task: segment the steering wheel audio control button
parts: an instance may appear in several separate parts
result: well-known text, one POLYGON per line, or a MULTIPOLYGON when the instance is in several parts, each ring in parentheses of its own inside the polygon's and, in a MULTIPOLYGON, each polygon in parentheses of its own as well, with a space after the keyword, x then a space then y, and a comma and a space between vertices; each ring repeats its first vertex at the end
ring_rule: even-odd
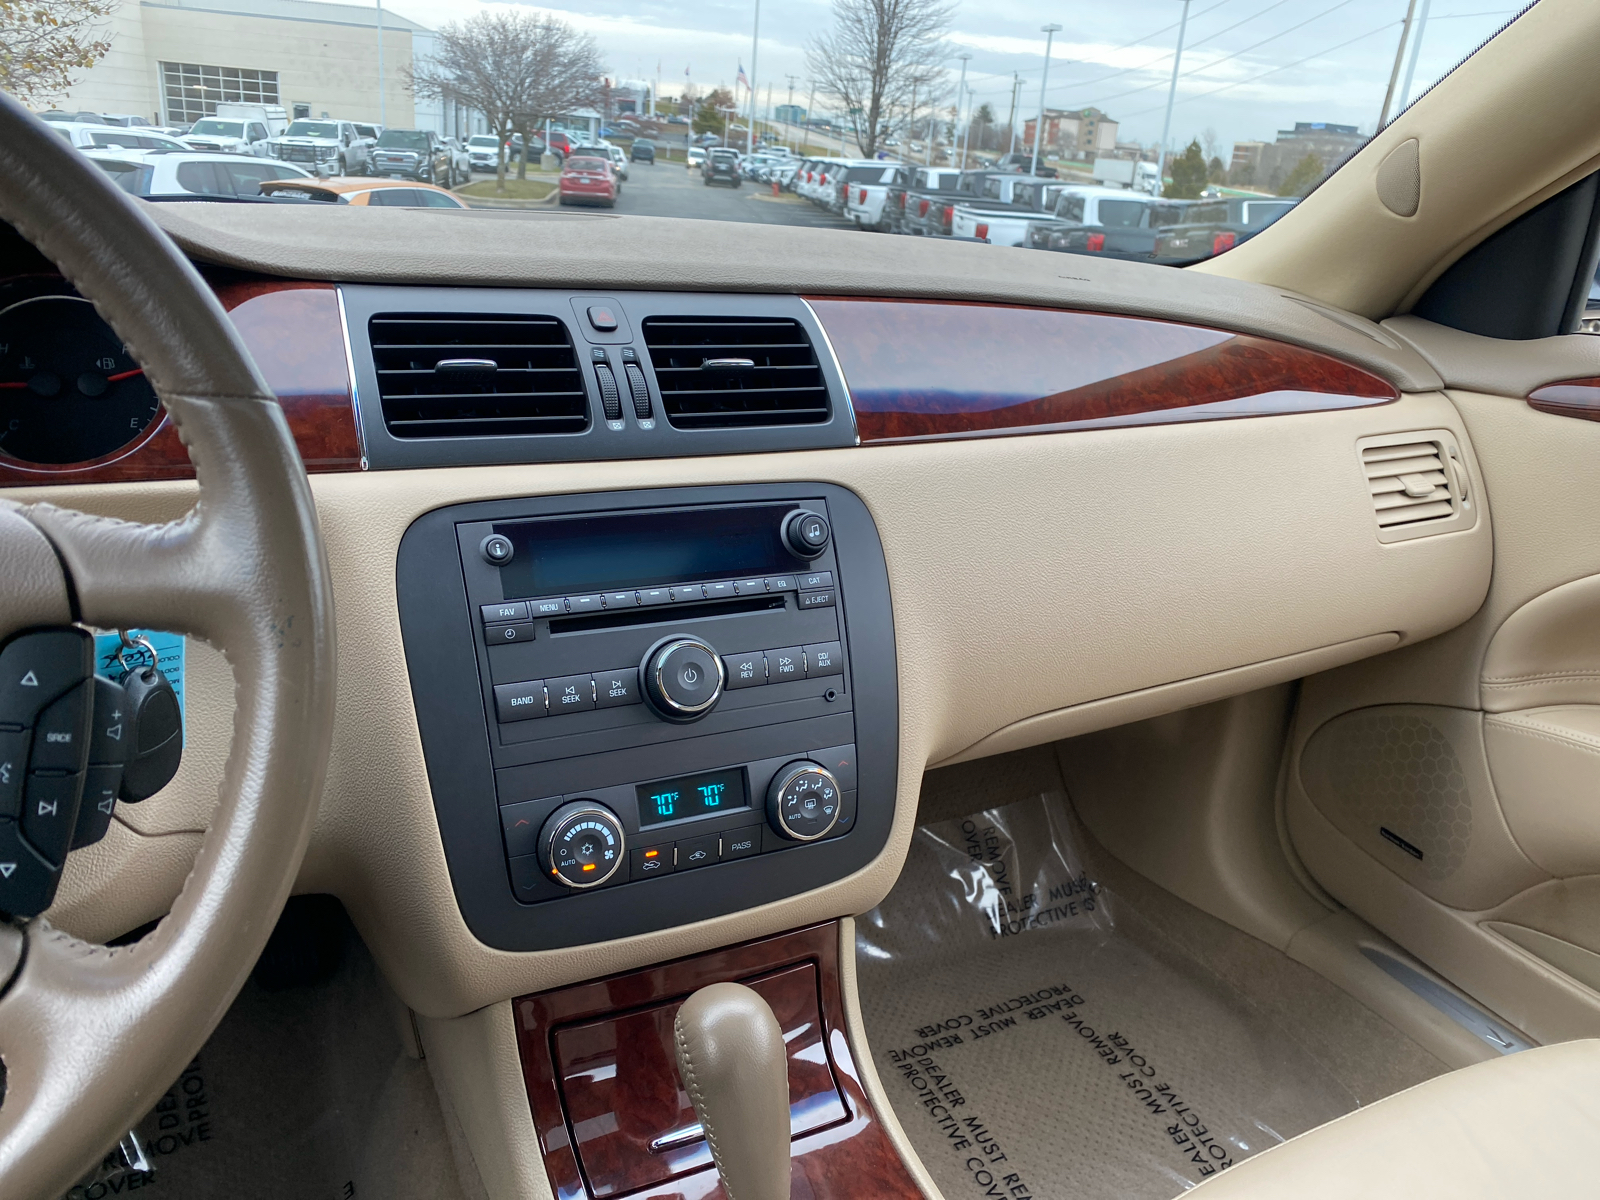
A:
POLYGON ((625 834, 620 821, 611 810, 594 801, 580 800, 561 805, 547 820, 540 835, 542 863, 556 881, 570 888, 581 890, 596 887, 610 880, 626 860, 625 834))
POLYGON ((726 685, 726 672, 721 659, 712 647, 697 638, 679 636, 660 643, 646 655, 642 668, 645 694, 656 712, 667 720, 682 723, 699 719, 707 714, 721 697, 726 685))
POLYGON ((23 840, 18 822, 0 818, 0 911, 16 916, 37 915, 48 908, 54 896, 58 873, 23 840))
POLYGON ((41 710, 92 674, 94 666, 93 638, 85 631, 74 629, 54 629, 20 635, 0 650, 0 726, 32 727, 41 710))
POLYGON ((840 816, 841 790, 833 774, 819 764, 806 760, 798 760, 785 766, 774 776, 767 795, 768 820, 779 834, 792 840, 804 842, 814 841, 828 835, 840 816))

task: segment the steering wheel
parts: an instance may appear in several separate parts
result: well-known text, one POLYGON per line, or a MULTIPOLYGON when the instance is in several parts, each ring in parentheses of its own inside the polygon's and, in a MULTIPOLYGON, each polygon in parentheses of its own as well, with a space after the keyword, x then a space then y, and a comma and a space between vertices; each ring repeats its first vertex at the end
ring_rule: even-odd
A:
POLYGON ((114 949, 82 943, 38 919, 0 924, 0 1053, 5 1065, 5 1094, 0 1109, 0 1193, 7 1197, 58 1197, 150 1109, 215 1029, 263 949, 294 881, 318 806, 329 754, 334 696, 334 622, 327 564, 307 479, 281 409, 208 286, 165 234, 102 171, 9 97, 0 92, 0 216, 57 264, 141 362, 195 463, 200 500, 185 518, 160 526, 126 523, 39 504, 0 503, 0 641, 25 628, 81 622, 104 628, 150 627, 198 636, 224 652, 237 684, 233 740, 216 813, 181 893, 155 930, 131 946, 114 949))

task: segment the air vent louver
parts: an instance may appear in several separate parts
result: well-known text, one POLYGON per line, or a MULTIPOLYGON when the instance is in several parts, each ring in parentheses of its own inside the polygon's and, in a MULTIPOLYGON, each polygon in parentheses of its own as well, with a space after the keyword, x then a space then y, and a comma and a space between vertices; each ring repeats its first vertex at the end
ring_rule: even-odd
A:
POLYGON ((581 433, 589 424, 588 399, 565 326, 551 316, 515 314, 384 313, 370 318, 369 334, 386 428, 395 438, 456 437, 581 433))
POLYGON ((644 338, 651 357, 667 418, 673 427, 686 430, 813 424, 828 421, 831 409, 826 381, 804 328, 796 320, 780 318, 673 317, 650 318, 643 323, 644 338))
POLYGON ((1452 436, 1442 433, 1438 437, 1420 434, 1396 435, 1365 439, 1358 443, 1361 460, 1376 515, 1380 541, 1388 542, 1450 531, 1471 525, 1473 518, 1468 501, 1467 474, 1452 436))

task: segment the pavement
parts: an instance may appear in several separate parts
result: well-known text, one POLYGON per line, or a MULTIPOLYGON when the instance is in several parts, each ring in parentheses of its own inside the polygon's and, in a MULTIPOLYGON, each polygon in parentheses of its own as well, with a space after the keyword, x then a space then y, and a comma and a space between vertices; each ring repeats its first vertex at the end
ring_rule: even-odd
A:
POLYGON ((734 221, 853 230, 853 224, 790 193, 771 194, 770 185, 747 181, 738 189, 720 183, 707 188, 698 170, 689 172, 683 165, 663 161, 653 166, 643 163, 630 164, 630 178, 624 182, 615 209, 601 211, 640 215, 734 221))

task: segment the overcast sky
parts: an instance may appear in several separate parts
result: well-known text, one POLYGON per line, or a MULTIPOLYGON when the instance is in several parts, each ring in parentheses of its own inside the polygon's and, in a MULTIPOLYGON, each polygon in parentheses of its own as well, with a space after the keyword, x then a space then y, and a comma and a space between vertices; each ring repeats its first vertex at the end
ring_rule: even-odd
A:
MULTIPOLYGON (((1353 124, 1370 133, 1378 119, 1408 0, 1191 0, 1171 137, 1178 144, 1212 129, 1223 155, 1235 140, 1269 140, 1299 120, 1353 124)), ((1043 24, 1060 23, 1050 60, 1047 99, 1049 107, 1098 106, 1121 123, 1119 138, 1154 144, 1160 136, 1183 0, 957 0, 950 38, 952 54, 971 53, 967 76, 978 104, 988 102, 1003 123, 1011 106, 1014 71, 1020 78, 1022 115, 1037 112, 1044 55, 1043 24)), ((750 73, 755 0, 547 0, 537 6, 593 34, 614 77, 654 80, 659 70, 663 93, 674 94, 688 75, 700 89, 733 84, 741 64, 750 73)), ((757 91, 764 106, 770 84, 773 104, 786 102, 793 74, 796 104, 808 99, 806 40, 830 24, 831 0, 764 0, 761 15, 757 91)), ((1410 94, 1413 99, 1512 16, 1522 0, 1416 0, 1430 10, 1410 94)), ((481 0, 386 0, 387 7, 434 27, 495 6, 481 0)), ((951 97, 962 62, 951 58, 951 97)), ((815 110, 832 111, 820 95, 815 110)))

